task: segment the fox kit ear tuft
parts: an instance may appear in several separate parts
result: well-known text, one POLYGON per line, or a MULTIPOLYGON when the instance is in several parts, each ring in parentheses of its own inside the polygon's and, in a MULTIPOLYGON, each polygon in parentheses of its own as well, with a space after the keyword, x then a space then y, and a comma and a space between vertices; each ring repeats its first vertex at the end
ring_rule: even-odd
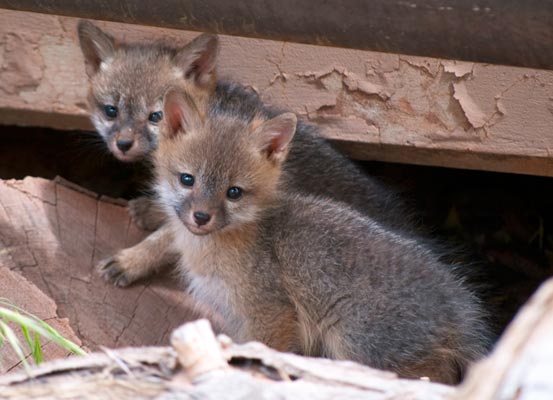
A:
POLYGON ((84 20, 80 20, 77 27, 80 45, 85 59, 86 71, 87 75, 91 77, 97 73, 100 67, 101 63, 112 57, 117 46, 115 40, 109 35, 88 21, 84 20))
POLYGON ((216 75, 215 70, 219 46, 218 36, 211 34, 202 34, 180 50, 178 52, 175 58, 175 64, 181 68, 186 79, 194 79, 197 84, 204 87, 215 84, 216 80, 216 75))
POLYGON ((265 122, 254 132, 259 147, 262 152, 266 154, 268 159, 280 162, 283 162, 287 154, 288 147, 295 133, 297 125, 297 118, 295 114, 291 113, 284 113, 265 122))
POLYGON ((185 133, 191 129, 193 123, 199 118, 199 112, 194 102, 185 92, 172 88, 166 92, 164 99, 164 104, 163 108, 164 118, 166 125, 161 131, 165 137, 170 138, 175 136, 180 133, 185 133))

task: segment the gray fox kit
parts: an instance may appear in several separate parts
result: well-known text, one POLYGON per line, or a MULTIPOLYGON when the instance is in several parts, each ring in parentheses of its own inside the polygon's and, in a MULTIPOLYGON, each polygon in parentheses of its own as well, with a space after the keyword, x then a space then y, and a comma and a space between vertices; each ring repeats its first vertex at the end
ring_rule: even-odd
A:
POLYGON ((429 376, 434 381, 456 383, 469 363, 484 354, 488 336, 478 302, 459 278, 430 251, 414 239, 395 233, 343 202, 291 190, 285 160, 294 153, 297 120, 293 113, 271 115, 261 112, 249 117, 215 105, 205 108, 182 90, 170 90, 165 99, 164 110, 165 120, 160 132, 159 148, 155 155, 156 189, 167 216, 167 226, 172 232, 174 250, 180 254, 179 267, 189 281, 192 294, 218 311, 225 320, 223 329, 237 341, 258 340, 282 351, 358 361, 371 366, 394 371, 405 377, 429 376))
MULTIPOLYGON (((180 87, 198 104, 211 103, 215 109, 229 109, 250 119, 255 113, 275 114, 265 106, 257 95, 236 84, 216 81, 216 63, 218 51, 218 38, 204 33, 183 48, 174 49, 159 43, 149 44, 122 44, 89 22, 82 20, 77 29, 86 64, 86 70, 90 80, 89 107, 92 121, 114 155, 125 162, 148 157, 157 148, 158 129, 164 118, 161 107, 164 92, 170 87, 180 87)), ((403 204, 392 191, 373 178, 363 173, 350 161, 319 136, 315 126, 300 124, 293 139, 294 145, 284 165, 285 180, 289 186, 305 194, 321 195, 344 202, 388 227, 410 233, 416 232, 403 204)), ((163 248, 170 242, 169 233, 163 228, 136 246, 122 251, 99 265, 106 277, 123 287, 173 260, 173 256, 163 248)), ((130 201, 129 208, 134 220, 143 228, 152 229, 159 227, 163 221, 164 215, 158 211, 156 205, 146 197, 130 201)))
MULTIPOLYGON (((191 177, 159 177, 164 207, 173 205, 168 222, 138 245, 124 250, 99 265, 105 277, 121 287, 148 274, 187 249, 190 264, 182 265, 194 293, 226 315, 226 330, 239 340, 260 339, 282 350, 358 360, 374 366, 395 370, 404 376, 426 375, 443 382, 454 382, 470 360, 478 358, 487 342, 477 303, 464 285, 419 242, 408 238, 415 232, 402 204, 389 189, 365 174, 318 136, 316 127, 296 123, 291 115, 281 116, 263 105, 259 98, 239 85, 216 81, 215 67, 218 49, 218 37, 204 34, 179 50, 159 44, 145 45, 120 43, 88 22, 79 23, 79 36, 91 85, 89 100, 92 121, 112 152, 119 159, 130 162, 149 157, 157 149, 160 126, 168 122, 162 107, 164 93, 172 86, 181 91, 173 95, 169 133, 173 138, 166 141, 176 166, 190 154, 195 156, 181 167, 199 167, 199 171, 172 171, 176 174, 188 173, 191 177), (193 179, 192 190, 218 189, 232 170, 242 179, 220 193, 208 193, 204 209, 198 209, 187 221, 193 235, 175 214, 175 207, 192 207, 179 198, 180 191, 193 179), (206 131, 220 132, 232 141, 222 143, 206 139, 205 146, 171 149, 170 142, 191 139, 180 131, 179 109, 193 109, 189 122, 199 121, 196 142, 201 144, 206 131), (245 133, 265 132, 272 124, 283 134, 262 144, 245 133), (252 151, 264 147, 265 159, 250 157, 252 151), (218 165, 212 165, 214 152, 222 156, 218 165), (260 268, 253 268, 252 260, 260 260, 260 268), (228 173, 216 174, 222 164, 228 173), (213 167, 211 176, 201 165, 213 167), (220 251, 208 251, 215 243, 220 251), (205 265, 216 256, 218 263, 205 265), (174 242, 182 244, 172 251, 174 242)), ((158 216, 153 227, 162 222, 149 200, 133 203, 138 220, 158 216)))

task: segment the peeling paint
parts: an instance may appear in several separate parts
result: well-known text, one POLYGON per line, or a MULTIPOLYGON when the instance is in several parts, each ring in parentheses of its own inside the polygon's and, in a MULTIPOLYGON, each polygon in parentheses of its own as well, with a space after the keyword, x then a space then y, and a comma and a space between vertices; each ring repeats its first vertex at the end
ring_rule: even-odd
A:
POLYGON ((458 78, 462 78, 468 75, 473 75, 474 63, 470 63, 457 61, 443 61, 441 63, 443 67, 445 72, 451 73, 458 78))
POLYGON ((7 94, 16 94, 25 89, 32 89, 37 87, 40 83, 43 77, 44 62, 38 50, 36 45, 24 39, 19 35, 8 33, 1 38, 0 41, 3 45, 3 52, 2 63, 0 66, 0 90, 7 94))
POLYGON ((350 91, 359 91, 368 95, 376 95, 385 101, 391 97, 391 93, 384 87, 370 82, 362 79, 354 74, 346 71, 344 75, 343 83, 344 83, 350 91))
POLYGON ((365 74, 368 76, 381 76, 387 73, 398 71, 400 67, 400 56, 396 54, 380 54, 378 58, 372 59, 365 63, 365 74))
POLYGON ((370 82, 356 74, 348 71, 345 67, 334 65, 333 66, 317 71, 308 71, 296 73, 296 76, 306 78, 312 81, 320 81, 327 90, 340 90, 343 83, 349 91, 358 91, 368 95, 376 95, 385 101, 391 97, 391 93, 383 86, 370 82))
POLYGON ((342 90, 343 84, 343 80, 342 75, 336 72, 334 72, 327 75, 323 76, 319 79, 320 82, 324 87, 327 90, 335 92, 342 90))
POLYGON ((429 59, 417 57, 408 57, 400 56, 399 60, 404 63, 409 65, 434 78, 438 74, 440 67, 440 62, 436 59, 429 59))
POLYGON ((454 92, 453 96, 459 103, 462 108, 467 119, 471 125, 475 128, 483 128, 487 121, 486 116, 479 107, 470 96, 468 93, 466 86, 464 82, 457 82, 453 84, 454 92))
POLYGON ((336 65, 332 65, 323 69, 315 71, 310 71, 300 72, 296 73, 296 76, 301 77, 308 78, 314 80, 318 80, 335 72, 336 72, 342 75, 345 73, 345 68, 341 66, 336 65))
POLYGON ((497 112, 503 116, 506 116, 507 114, 507 110, 505 106, 502 101, 502 98, 498 96, 496 96, 496 106, 497 112))

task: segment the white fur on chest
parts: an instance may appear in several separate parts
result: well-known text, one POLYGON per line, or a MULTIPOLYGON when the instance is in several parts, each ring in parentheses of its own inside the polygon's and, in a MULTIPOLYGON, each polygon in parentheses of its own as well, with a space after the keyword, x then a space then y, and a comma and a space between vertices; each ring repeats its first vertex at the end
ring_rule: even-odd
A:
POLYGON ((179 267, 188 280, 189 290, 196 300, 220 314, 223 318, 225 325, 222 330, 237 342, 248 340, 246 332, 247 320, 235 306, 239 301, 239 296, 237 288, 226 282, 223 276, 219 272, 226 268, 232 268, 231 263, 225 263, 225 256, 221 254, 222 249, 217 249, 212 246, 204 238, 193 235, 186 228, 175 231, 175 248, 181 256, 179 267), (220 265, 224 263, 228 265, 220 265))
POLYGON ((224 323, 223 331, 234 340, 239 342, 247 340, 243 329, 246 323, 245 318, 241 315, 230 305, 231 301, 230 297, 232 289, 222 280, 216 277, 197 276, 191 275, 189 281, 189 290, 195 299, 213 309, 223 317, 224 323))

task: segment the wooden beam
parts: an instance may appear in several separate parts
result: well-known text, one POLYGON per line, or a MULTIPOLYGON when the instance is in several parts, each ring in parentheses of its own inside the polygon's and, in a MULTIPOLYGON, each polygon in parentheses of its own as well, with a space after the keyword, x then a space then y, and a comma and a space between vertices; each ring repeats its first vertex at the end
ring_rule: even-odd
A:
POLYGON ((79 0, 0 0, 0 7, 19 10, 171 28, 325 45, 329 45, 377 51, 539 68, 553 68, 553 2, 536 0, 448 0, 416 0, 400 1, 378 0, 339 0, 320 2, 316 0, 307 1, 281 0, 276 3, 271 0, 228 1, 220 0, 167 0, 153 4, 146 0, 109 0, 101 3, 79 0))
MULTIPOLYGON (((553 71, 509 67, 336 48, 221 36, 220 75, 254 87, 266 102, 295 112, 321 126, 322 133, 354 158, 553 176, 553 71)), ((66 129, 91 129, 86 110, 87 79, 75 29, 77 19, 48 15, 5 10, 0 10, 0 123, 52 127, 66 129)), ((117 23, 97 22, 101 27, 121 40, 132 41, 164 40, 174 45, 184 44, 196 36, 195 32, 126 25, 117 23)))

